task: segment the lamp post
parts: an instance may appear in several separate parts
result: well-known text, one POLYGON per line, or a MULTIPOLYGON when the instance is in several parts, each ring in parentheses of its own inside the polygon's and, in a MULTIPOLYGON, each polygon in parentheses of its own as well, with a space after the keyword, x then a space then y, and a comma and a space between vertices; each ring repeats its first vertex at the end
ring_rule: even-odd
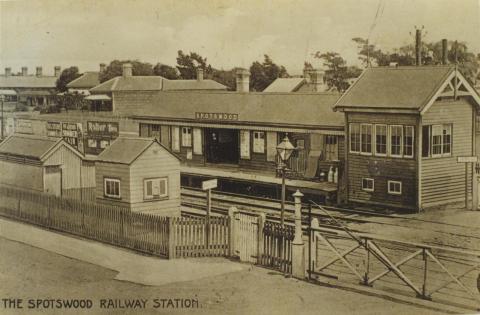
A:
POLYGON ((0 140, 2 140, 3 142, 4 136, 4 101, 5 97, 4 95, 0 95, 1 109, 1 136, 0 140))
POLYGON ((284 223, 285 198, 286 190, 285 179, 286 163, 295 149, 289 140, 287 135, 285 135, 284 139, 277 145, 276 149, 281 161, 281 165, 278 166, 281 171, 282 175, 281 208, 281 224, 283 227, 284 223))

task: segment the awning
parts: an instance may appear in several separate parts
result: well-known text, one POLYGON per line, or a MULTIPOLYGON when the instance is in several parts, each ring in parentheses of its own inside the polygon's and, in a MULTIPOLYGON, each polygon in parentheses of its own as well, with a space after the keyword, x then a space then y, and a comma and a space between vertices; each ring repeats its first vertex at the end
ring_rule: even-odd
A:
POLYGON ((0 95, 17 95, 16 91, 12 90, 0 90, 0 95))
POLYGON ((48 96, 52 95, 49 91, 35 90, 28 90, 26 91, 22 91, 18 93, 18 95, 27 96, 48 96))
POLYGON ((87 100, 102 100, 106 101, 107 100, 111 100, 111 99, 108 95, 102 94, 98 94, 100 95, 90 95, 84 98, 87 100))

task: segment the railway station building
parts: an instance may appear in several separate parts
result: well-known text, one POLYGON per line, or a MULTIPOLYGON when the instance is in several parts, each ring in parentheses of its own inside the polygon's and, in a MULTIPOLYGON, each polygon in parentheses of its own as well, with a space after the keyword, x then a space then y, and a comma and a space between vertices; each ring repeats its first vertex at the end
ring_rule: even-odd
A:
POLYGON ((471 177, 474 170, 470 164, 466 175, 465 164, 456 162, 458 156, 474 156, 478 153, 476 149, 476 118, 480 103, 480 96, 454 66, 423 66, 421 67, 382 67, 366 69, 356 82, 335 104, 335 110, 345 113, 346 126, 345 159, 346 197, 349 202, 419 210, 433 206, 465 199, 465 183, 471 184, 471 177))

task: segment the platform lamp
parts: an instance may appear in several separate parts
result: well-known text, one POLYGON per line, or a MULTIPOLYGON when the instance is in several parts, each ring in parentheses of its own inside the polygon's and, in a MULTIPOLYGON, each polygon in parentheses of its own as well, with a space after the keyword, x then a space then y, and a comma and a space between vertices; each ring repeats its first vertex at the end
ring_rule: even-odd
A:
POLYGON ((284 223, 285 198, 286 193, 285 176, 287 166, 286 164, 289 159, 295 148, 289 140, 287 133, 283 140, 277 145, 276 149, 281 161, 279 167, 278 167, 281 172, 282 179, 281 204, 281 224, 283 227, 284 223))
POLYGON ((4 104, 5 96, 2 94, 1 96, 0 94, 1 111, 1 132, 0 141, 3 141, 4 135, 4 104))

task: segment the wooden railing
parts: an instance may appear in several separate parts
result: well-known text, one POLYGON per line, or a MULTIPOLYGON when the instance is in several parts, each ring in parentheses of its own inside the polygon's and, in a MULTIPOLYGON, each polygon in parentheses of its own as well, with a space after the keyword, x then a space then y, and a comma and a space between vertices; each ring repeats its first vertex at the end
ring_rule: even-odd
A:
POLYGON ((266 221, 264 225, 263 232, 263 251, 260 255, 259 264, 286 273, 291 273, 292 269, 292 243, 294 236, 294 226, 286 225, 282 226, 281 224, 274 222, 270 222, 266 221))

